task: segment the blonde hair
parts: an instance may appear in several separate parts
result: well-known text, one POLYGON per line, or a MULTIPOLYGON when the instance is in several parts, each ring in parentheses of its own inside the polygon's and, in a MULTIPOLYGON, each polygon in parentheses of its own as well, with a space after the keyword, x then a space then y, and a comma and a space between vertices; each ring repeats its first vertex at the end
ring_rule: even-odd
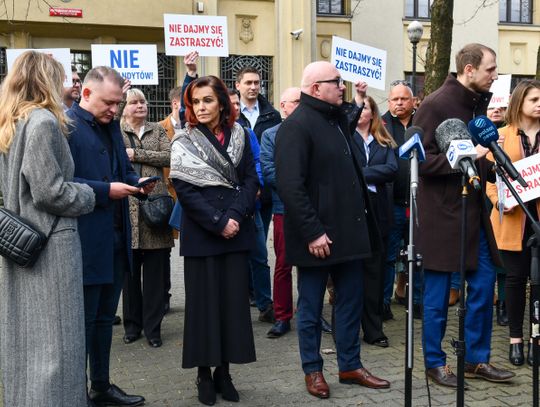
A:
POLYGON ((125 108, 126 106, 131 100, 136 99, 142 99, 148 104, 147 100, 144 94, 140 89, 136 88, 130 88, 126 93, 126 95, 124 105, 122 110, 121 119, 121 124, 124 124, 126 121, 125 112, 125 108))
POLYGON ((64 113, 61 103, 65 73, 61 64, 48 55, 37 51, 26 51, 17 58, 0 87, 0 152, 7 153, 13 140, 16 124, 20 120, 25 120, 34 109, 41 108, 49 110, 57 119, 65 136, 68 132, 67 125, 68 120, 64 113))
POLYGON ((365 96, 364 101, 368 103, 372 112, 372 119, 369 130, 379 144, 384 147, 394 148, 398 146, 395 141, 389 132, 388 132, 383 123, 378 106, 374 99, 370 96, 365 96))

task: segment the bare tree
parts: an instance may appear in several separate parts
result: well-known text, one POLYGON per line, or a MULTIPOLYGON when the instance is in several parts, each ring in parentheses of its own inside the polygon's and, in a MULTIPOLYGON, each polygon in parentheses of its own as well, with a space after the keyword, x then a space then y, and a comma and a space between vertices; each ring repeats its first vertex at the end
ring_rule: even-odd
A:
POLYGON ((537 59, 536 72, 535 79, 540 80, 540 45, 537 52, 537 59))
POLYGON ((425 84, 424 91, 426 95, 432 92, 442 85, 447 75, 449 70, 452 39, 453 15, 454 0, 434 0, 431 9, 431 36, 429 40, 426 56, 425 73, 425 84))

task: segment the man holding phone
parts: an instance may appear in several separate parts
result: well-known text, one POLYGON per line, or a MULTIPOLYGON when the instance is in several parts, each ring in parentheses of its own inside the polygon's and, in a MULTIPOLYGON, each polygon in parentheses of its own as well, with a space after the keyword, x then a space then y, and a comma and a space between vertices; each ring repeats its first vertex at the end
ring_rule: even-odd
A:
POLYGON ((148 194, 155 187, 153 182, 141 188, 136 185, 144 180, 134 171, 127 156, 118 122, 113 119, 123 98, 122 87, 125 81, 116 71, 107 67, 95 67, 87 73, 82 89, 80 105, 75 102, 67 114, 71 119, 69 143, 75 165, 75 181, 86 184, 93 188, 96 196, 96 206, 93 212, 79 218, 78 227, 82 247, 86 342, 91 387, 89 393, 89 405, 138 406, 144 404, 144 397, 128 394, 110 383, 109 372, 110 352, 112 340, 112 327, 125 274, 131 270, 131 227, 129 219, 127 196, 142 193, 148 194))

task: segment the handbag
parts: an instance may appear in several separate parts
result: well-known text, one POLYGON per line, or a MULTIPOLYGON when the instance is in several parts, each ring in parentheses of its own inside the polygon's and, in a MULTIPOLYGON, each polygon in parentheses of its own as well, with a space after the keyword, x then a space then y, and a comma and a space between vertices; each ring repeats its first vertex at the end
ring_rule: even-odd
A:
POLYGON ((181 221, 182 211, 182 207, 178 199, 175 203, 174 207, 169 220, 169 226, 174 229, 178 231, 180 231, 181 221))
POLYGON ((140 202, 140 209, 143 220, 150 228, 163 228, 168 226, 172 211, 173 211, 174 201, 170 195, 166 194, 154 194, 156 195, 151 195, 145 200, 140 202))
POLYGON ((53 231, 59 221, 59 217, 56 217, 49 233, 47 236, 23 218, 4 208, 0 208, 0 255, 22 267, 32 267, 35 263, 53 231))

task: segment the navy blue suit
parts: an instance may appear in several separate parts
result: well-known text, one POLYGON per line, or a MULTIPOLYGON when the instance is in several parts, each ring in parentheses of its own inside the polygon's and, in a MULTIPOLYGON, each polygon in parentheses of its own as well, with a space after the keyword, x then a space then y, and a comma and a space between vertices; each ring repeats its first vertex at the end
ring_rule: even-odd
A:
POLYGON ((93 115, 75 103, 67 113, 71 119, 69 143, 75 165, 74 181, 91 186, 96 195, 96 206, 92 213, 79 217, 78 226, 82 246, 86 339, 92 388, 98 391, 105 391, 109 386, 109 364, 112 335, 112 326, 122 286, 124 273, 131 269, 131 228, 129 218, 127 198, 116 200, 109 199, 110 183, 115 181, 135 185, 140 177, 133 169, 127 156, 118 122, 114 121, 106 125, 101 125, 95 121, 93 115))

